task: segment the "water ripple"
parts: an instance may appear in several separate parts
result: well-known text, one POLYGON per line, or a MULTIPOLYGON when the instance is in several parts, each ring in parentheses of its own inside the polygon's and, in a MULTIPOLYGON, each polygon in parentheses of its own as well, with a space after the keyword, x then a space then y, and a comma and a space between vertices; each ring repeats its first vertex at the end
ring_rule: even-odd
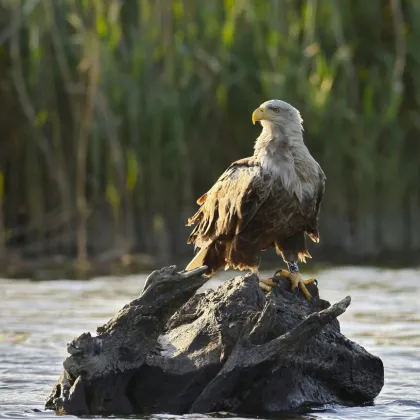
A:
MULTIPOLYGON (((128 301, 139 295, 146 277, 140 275, 121 278, 98 278, 89 282, 62 280, 50 282, 37 282, 0 279, 0 288, 4 294, 0 308, 0 418, 29 418, 42 419, 55 417, 55 413, 43 411, 44 401, 59 376, 66 353, 66 343, 84 331, 94 332, 97 326, 105 322, 128 301)), ((382 419, 420 419, 420 313, 418 308, 420 292, 420 270, 409 269, 399 270, 388 270, 373 268, 344 267, 325 270, 316 274, 323 298, 334 302, 349 294, 353 297, 349 310, 340 318, 343 333, 358 342, 371 352, 381 357, 385 365, 385 386, 373 405, 361 407, 324 406, 305 415, 276 417, 283 420, 382 419)), ((228 412, 210 416, 196 415, 185 416, 159 415, 143 417, 149 419, 159 419, 236 418, 228 412)), ((218 285, 218 280, 211 280, 205 287, 214 287, 218 285)), ((221 273, 221 279, 231 278, 232 273, 221 273)))

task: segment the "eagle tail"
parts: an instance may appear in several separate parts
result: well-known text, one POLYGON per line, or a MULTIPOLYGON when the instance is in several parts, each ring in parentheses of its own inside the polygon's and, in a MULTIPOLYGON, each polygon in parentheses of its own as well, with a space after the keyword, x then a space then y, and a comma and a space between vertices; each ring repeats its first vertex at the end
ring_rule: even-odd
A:
POLYGON ((185 270, 191 270, 203 266, 207 266, 208 268, 205 274, 206 276, 210 276, 226 264, 226 251, 230 249, 230 244, 228 247, 225 241, 219 237, 208 242, 203 246, 201 248, 187 266, 185 270))
POLYGON ((187 266, 185 269, 189 271, 200 267, 204 265, 204 261, 207 253, 208 251, 208 247, 206 247, 199 250, 199 251, 187 266))

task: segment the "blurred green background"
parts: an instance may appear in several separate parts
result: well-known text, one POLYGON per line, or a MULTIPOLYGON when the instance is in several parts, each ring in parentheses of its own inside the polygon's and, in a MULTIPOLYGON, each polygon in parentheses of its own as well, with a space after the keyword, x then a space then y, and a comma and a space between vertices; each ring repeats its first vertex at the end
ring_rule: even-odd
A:
POLYGON ((83 270, 105 265, 142 266, 186 260, 194 253, 186 241, 190 228, 185 227, 186 218, 196 210, 195 199, 208 189, 231 161, 250 155, 261 127, 252 127, 251 112, 261 103, 272 98, 283 99, 298 108, 304 117, 305 142, 329 178, 321 216, 321 243, 310 251, 317 260, 344 262, 416 262, 420 251, 420 1, 416 0, 84 0, 0 0, 0 257, 3 274, 16 275, 23 266, 29 271, 51 265, 62 266, 68 263, 83 270))

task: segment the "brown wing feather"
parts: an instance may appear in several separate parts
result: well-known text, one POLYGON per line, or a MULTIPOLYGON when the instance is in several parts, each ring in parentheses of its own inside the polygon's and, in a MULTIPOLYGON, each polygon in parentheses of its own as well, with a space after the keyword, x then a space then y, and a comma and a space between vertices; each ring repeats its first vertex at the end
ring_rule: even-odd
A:
POLYGON ((318 222, 321 205, 325 191, 325 183, 326 179, 325 175, 321 169, 320 176, 318 194, 317 196, 314 215, 310 222, 305 230, 307 234, 311 239, 313 241, 317 243, 319 242, 319 237, 318 222))
POLYGON ((230 236, 243 230, 251 220, 269 193, 264 186, 261 175, 261 166, 252 158, 245 158, 231 164, 228 169, 224 172, 211 189, 197 201, 201 206, 195 215, 188 220, 188 225, 196 225, 187 242, 194 243, 199 249, 209 245, 214 239, 225 235, 230 236))
POLYGON ((284 215, 284 219, 281 217, 276 219, 283 224, 278 231, 274 245, 277 253, 283 257, 284 261, 288 262, 293 261, 299 261, 306 262, 306 258, 312 258, 307 248, 305 234, 306 234, 315 242, 319 242, 318 224, 318 220, 321 204, 325 189, 325 176, 320 169, 319 177, 315 180, 316 184, 315 196, 306 203, 303 207, 294 207, 293 202, 284 198, 285 209, 281 211, 284 215), (281 222, 282 219, 288 223, 281 222), (285 216, 289 213, 289 218, 285 216))

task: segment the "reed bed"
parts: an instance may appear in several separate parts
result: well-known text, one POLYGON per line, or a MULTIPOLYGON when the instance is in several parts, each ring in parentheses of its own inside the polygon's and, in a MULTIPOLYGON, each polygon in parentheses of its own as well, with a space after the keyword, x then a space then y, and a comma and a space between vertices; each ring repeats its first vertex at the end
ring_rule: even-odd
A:
POLYGON ((76 258, 81 264, 92 257, 146 252, 165 260, 174 255, 193 253, 185 244, 188 229, 183 226, 188 215, 195 210, 195 198, 205 192, 230 162, 250 154, 259 129, 252 126, 250 118, 253 109, 268 98, 281 98, 295 105, 304 114, 306 143, 327 174, 328 182, 322 214, 322 248, 326 253, 334 249, 351 256, 402 255, 420 250, 420 111, 420 3, 416 0, 367 1, 341 0, 204 0, 0 0, 0 243, 0 255, 31 257, 59 255, 76 258))

